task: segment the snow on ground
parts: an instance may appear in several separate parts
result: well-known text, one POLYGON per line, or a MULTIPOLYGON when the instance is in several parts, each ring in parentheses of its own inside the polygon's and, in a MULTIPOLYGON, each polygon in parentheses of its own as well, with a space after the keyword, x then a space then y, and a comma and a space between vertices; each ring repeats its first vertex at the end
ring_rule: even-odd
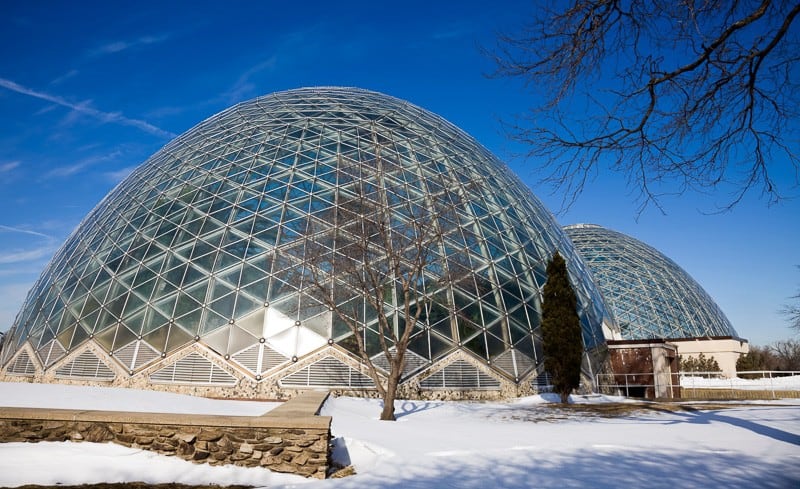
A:
POLYGON ((584 487, 600 488, 637 487, 663 488, 752 487, 800 487, 800 404, 781 406, 776 404, 729 408, 724 410, 671 412, 654 409, 614 418, 588 417, 578 411, 523 403, 451 403, 408 401, 398 403, 399 422, 389 424, 374 420, 380 403, 370 400, 341 398, 330 400, 323 411, 334 416, 333 431, 354 447, 353 462, 360 476, 331 482, 330 487, 354 487, 430 488, 441 487, 475 488, 584 487))
POLYGON ((233 466, 212 466, 205 464, 196 464, 173 457, 162 456, 151 452, 128 448, 110 443, 104 444, 64 442, 41 442, 37 443, 16 443, 0 444, 0 487, 13 487, 26 484, 49 485, 76 485, 90 483, 144 482, 150 484, 173 482, 198 485, 203 484, 269 486, 280 484, 301 484, 307 481, 300 476, 274 473, 264 469, 251 469, 233 466))
POLYGON ((99 410, 191 414, 206 414, 252 416, 259 416, 280 405, 279 402, 220 400, 170 393, 136 389, 32 383, 0 383, 0 407, 45 407, 53 409, 99 410))
MULTIPOLYGON (((324 405, 323 414, 332 416, 337 460, 354 464, 357 476, 320 482, 258 469, 210 467, 116 446, 81 443, 0 444, 0 486, 108 481, 127 481, 244 484, 276 488, 302 487, 318 488, 533 488, 616 488, 620 487, 681 488, 731 487, 800 488, 800 401, 764 402, 703 411, 694 403, 687 410, 669 411, 657 405, 613 417, 590 415, 585 407, 564 408, 548 403, 553 398, 536 396, 505 403, 397 401, 397 423, 378 421, 380 401, 351 398, 332 398, 324 405)), ((97 392, 105 408, 130 409, 128 396, 117 389, 97 392)), ((0 384, 0 404, 21 403, 16 384, 0 384)), ((67 391, 54 395, 30 396, 27 402, 52 408, 67 391)), ((625 399, 594 396, 574 399, 583 403, 619 402, 625 399)), ((158 397, 167 394, 133 391, 159 405, 158 397)), ((164 403, 185 404, 169 396, 164 403)), ((42 386, 43 392, 64 386, 42 386)), ((222 414, 227 407, 214 408, 213 412, 222 414)))
POLYGON ((735 377, 733 378, 707 378, 702 376, 690 375, 682 375, 680 381, 681 387, 696 388, 730 389, 745 390, 800 390, 800 376, 796 375, 792 376, 772 377, 749 379, 735 377))

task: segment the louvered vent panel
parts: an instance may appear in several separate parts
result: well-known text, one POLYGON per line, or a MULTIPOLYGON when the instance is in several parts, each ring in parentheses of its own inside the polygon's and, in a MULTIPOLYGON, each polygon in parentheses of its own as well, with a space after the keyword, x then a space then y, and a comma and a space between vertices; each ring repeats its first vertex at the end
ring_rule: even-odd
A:
POLYGON ((19 354, 9 366, 7 370, 7 373, 15 375, 28 376, 33 376, 36 372, 36 367, 32 360, 26 351, 24 351, 19 354))
POLYGON ((43 365, 47 368, 63 356, 66 352, 65 348, 55 339, 49 342, 37 351, 37 353, 43 365))
POLYGON ((514 350, 508 350, 494 359, 493 362, 494 367, 498 368, 502 370, 511 376, 515 377, 519 374, 515 371, 514 354, 514 350))
POLYGON ((331 356, 324 358, 301 370, 281 379, 281 385, 286 386, 298 387, 361 388, 371 388, 375 386, 371 378, 367 376, 331 356))
POLYGON ((92 352, 85 351, 72 361, 61 367, 56 370, 56 377, 91 379, 105 381, 112 381, 115 377, 114 372, 92 352))
POLYGON ((521 377, 532 368, 533 368, 534 364, 530 358, 516 350, 508 350, 494 359, 493 361, 493 365, 514 377, 521 377))
POLYGON ((552 392, 551 378, 548 373, 540 373, 537 377, 532 380, 531 385, 535 393, 552 392))
POLYGON ((516 350, 514 350, 514 357, 518 372, 518 376, 521 377, 536 365, 532 359, 516 350))
POLYGON ((160 353, 151 347, 150 345, 143 341, 138 341, 136 346, 138 346, 134 363, 134 369, 137 370, 155 360, 160 358, 160 353))
POLYGON ((286 362, 289 358, 272 349, 268 345, 264 345, 263 348, 261 370, 263 372, 270 370, 286 362))
POLYGON ((160 370, 150 375, 151 381, 157 383, 220 385, 232 386, 236 384, 236 378, 197 353, 191 353, 191 354, 179 360, 175 363, 160 370))
POLYGON ((438 371, 420 382, 420 386, 425 389, 451 389, 455 388, 481 390, 482 389, 495 389, 501 387, 498 380, 482 372, 476 367, 462 360, 458 360, 438 371))
POLYGON ((134 360, 136 355, 137 346, 137 342, 135 341, 124 347, 112 352, 112 354, 118 361, 124 365, 126 369, 133 369, 134 360))
POLYGON ((137 340, 112 353, 128 370, 136 370, 160 357, 160 354, 145 342, 137 340))
POLYGON ((262 344, 256 344, 240 352, 233 355, 232 358, 239 364, 254 374, 259 373, 258 363, 262 344))
MULTIPOLYGON (((428 365, 428 361, 421 356, 407 349, 405 357, 405 365, 403 373, 403 376, 406 377, 412 373, 428 365)), ((389 371, 389 364, 385 354, 382 352, 379 354, 372 358, 373 364, 387 372, 389 371)), ((393 348, 390 351, 395 354, 395 349, 393 348)))

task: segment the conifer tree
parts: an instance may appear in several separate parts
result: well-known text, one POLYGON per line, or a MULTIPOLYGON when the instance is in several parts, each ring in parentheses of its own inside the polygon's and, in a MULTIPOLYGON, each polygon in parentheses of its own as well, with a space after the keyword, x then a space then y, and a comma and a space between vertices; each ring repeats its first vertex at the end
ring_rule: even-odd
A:
POLYGON ((679 358, 679 367, 681 371, 688 372, 721 372, 721 369, 713 356, 706 357, 702 352, 697 357, 679 358))
POLYGON ((565 261, 557 251, 547 265, 547 281, 543 288, 542 325, 542 340, 545 359, 545 371, 549 373, 554 390, 559 394, 562 403, 567 403, 569 394, 579 386, 581 364, 584 349, 580 321, 577 311, 577 297, 570 284, 565 261))

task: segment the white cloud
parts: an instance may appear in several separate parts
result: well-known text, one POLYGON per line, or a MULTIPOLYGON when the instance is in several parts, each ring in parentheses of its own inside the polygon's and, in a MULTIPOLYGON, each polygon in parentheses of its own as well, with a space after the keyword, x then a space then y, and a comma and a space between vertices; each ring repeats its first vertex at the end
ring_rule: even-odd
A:
POLYGON ((128 176, 137 166, 129 166, 115 171, 109 172, 105 174, 108 179, 113 183, 118 183, 128 176))
POLYGON ((71 176, 78 173, 82 170, 87 166, 85 163, 78 163, 72 165, 62 166, 54 168, 44 174, 43 178, 47 179, 52 178, 61 178, 71 176))
POLYGON ((9 90, 38 99, 47 101, 71 109, 75 112, 93 117, 105 123, 113 123, 137 128, 150 134, 164 138, 175 138, 175 134, 157 127, 145 121, 129 118, 118 112, 105 112, 91 107, 90 102, 86 101, 79 103, 73 103, 68 101, 62 97, 41 92, 22 86, 11 80, 0 78, 0 86, 9 90))
POLYGON ((25 228, 17 227, 13 227, 0 224, 0 232, 6 232, 26 234, 45 238, 49 239, 53 239, 52 236, 25 228))
POLYGON ((160 43, 166 41, 170 36, 165 34, 164 35, 148 36, 144 36, 137 39, 125 41, 115 41, 107 43, 92 49, 87 53, 91 57, 102 56, 112 54, 138 47, 160 43))
POLYGON ((41 109, 35 112, 34 115, 37 116, 45 114, 50 112, 60 107, 56 104, 51 104, 45 106, 41 109))
POLYGON ((84 159, 74 164, 54 168, 44 174, 42 178, 61 178, 70 176, 78 173, 89 167, 93 166, 99 163, 103 163, 117 159, 122 155, 122 151, 116 150, 108 154, 92 156, 92 157, 84 159))
POLYGON ((231 103, 238 102, 254 95, 256 85, 250 80, 253 76, 265 70, 271 71, 275 69, 277 62, 277 56, 273 56, 253 66, 240 75, 238 79, 230 89, 224 93, 224 97, 231 103))
POLYGON ((36 260, 47 257, 53 253, 55 248, 53 245, 49 245, 27 250, 20 250, 0 251, 0 265, 35 261, 36 260))
POLYGON ((53 236, 24 227, 15 227, 4 225, 0 225, 0 265, 24 263, 33 262, 50 256, 55 250, 57 246, 56 240, 53 236), (22 239, 18 236, 13 235, 25 235, 33 238, 22 239))
POLYGON ((71 69, 71 70, 64 74, 56 78, 49 83, 52 85, 56 85, 62 83, 67 80, 76 76, 79 72, 77 69, 71 69))
POLYGON ((6 173, 11 171, 18 167, 19 167, 20 163, 19 161, 12 161, 6 163, 0 164, 0 174, 6 173))

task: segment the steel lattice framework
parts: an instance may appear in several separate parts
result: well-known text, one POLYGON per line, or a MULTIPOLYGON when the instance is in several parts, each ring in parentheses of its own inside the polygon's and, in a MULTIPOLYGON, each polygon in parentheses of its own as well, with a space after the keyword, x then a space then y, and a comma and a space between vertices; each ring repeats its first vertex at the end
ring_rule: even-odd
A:
POLYGON ((732 325, 718 306, 705 290, 685 271, 670 259, 655 249, 627 235, 595 225, 578 224, 565 227, 566 232, 583 258, 615 319, 620 328, 623 339, 669 339, 716 336, 738 336, 732 325))
MULTIPOLYGON (((435 250, 445 267, 469 263, 469 277, 458 281, 442 281, 446 271, 432 269, 425 280, 442 284, 411 341, 409 368, 428 366, 456 351, 463 352, 503 378, 518 382, 542 363, 539 339, 540 301, 546 261, 557 248, 566 257, 578 296, 586 346, 591 349, 604 341, 601 325, 605 312, 599 295, 580 259, 554 218, 503 163, 461 130, 437 116, 399 99, 359 89, 315 88, 281 92, 238 104, 204 121, 157 152, 107 195, 67 240, 31 290, 16 321, 3 358, 6 364, 27 343, 45 368, 89 342, 108 353, 131 374, 166 359, 189 343, 199 342, 255 381, 311 353, 336 344, 352 349, 351 332, 307 290, 307 258, 300 249, 307 232, 335 225, 327 217, 355 187, 354 179, 341 179, 342 161, 358 163, 366 175, 379 159, 385 169, 377 186, 391 187, 390 211, 399 222, 410 218, 402 209, 420 205, 449 206, 435 250)), ((150 376, 155 383, 196 376, 204 381, 233 382, 228 374, 195 353, 150 376)), ((363 332, 367 344, 374 344, 375 320, 364 305, 363 332)), ((312 367, 289 378, 285 382, 311 382, 316 374, 312 367)), ((30 357, 14 357, 26 372, 30 357)), ((364 301, 360 296, 342 294, 342 301, 364 301)), ((339 361, 329 356, 319 367, 339 361)), ((398 307, 388 298, 386 307, 398 307)))

